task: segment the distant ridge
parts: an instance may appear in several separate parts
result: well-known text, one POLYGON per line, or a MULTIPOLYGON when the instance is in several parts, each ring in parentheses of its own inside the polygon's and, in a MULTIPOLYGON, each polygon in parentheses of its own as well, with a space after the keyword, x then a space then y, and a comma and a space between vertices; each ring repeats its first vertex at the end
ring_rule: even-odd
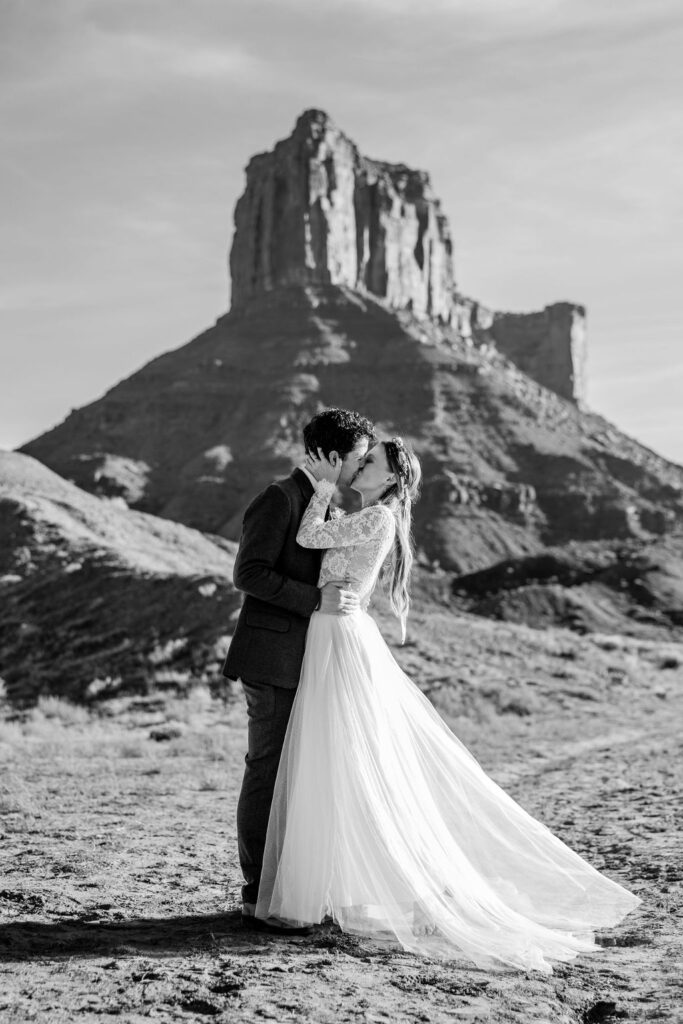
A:
POLYGON ((449 228, 425 172, 365 159, 323 111, 306 111, 290 137, 249 162, 245 192, 236 207, 236 230, 230 259, 234 302, 232 310, 185 346, 161 356, 22 449, 88 491, 122 497, 130 506, 235 540, 246 503, 275 475, 288 473, 301 457, 301 427, 318 409, 335 404, 360 409, 376 421, 381 432, 405 434, 415 445, 425 465, 424 493, 416 511, 416 535, 422 560, 463 574, 573 540, 645 539, 670 533, 683 518, 683 469, 660 457, 581 406, 585 310, 571 303, 557 303, 536 314, 497 314, 458 294, 453 277, 449 228))
POLYGON ((183 526, 122 508, 83 492, 32 459, 15 453, 0 452, 0 675, 14 704, 30 704, 42 693, 58 694, 74 700, 94 700, 124 692, 145 693, 153 685, 185 690, 193 681, 218 679, 232 614, 240 602, 231 582, 235 546, 218 538, 208 538, 183 526))

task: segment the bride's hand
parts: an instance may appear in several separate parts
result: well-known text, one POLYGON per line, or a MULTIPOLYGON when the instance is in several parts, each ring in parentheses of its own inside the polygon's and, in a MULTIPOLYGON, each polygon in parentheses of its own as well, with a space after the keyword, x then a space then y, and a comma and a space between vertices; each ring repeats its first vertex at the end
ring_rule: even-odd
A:
POLYGON ((330 482, 336 484, 341 473, 342 465, 342 460, 338 453, 332 452, 329 458, 318 447, 317 452, 317 456, 310 452, 306 454, 305 464, 306 468, 314 477, 318 481, 325 480, 330 482))

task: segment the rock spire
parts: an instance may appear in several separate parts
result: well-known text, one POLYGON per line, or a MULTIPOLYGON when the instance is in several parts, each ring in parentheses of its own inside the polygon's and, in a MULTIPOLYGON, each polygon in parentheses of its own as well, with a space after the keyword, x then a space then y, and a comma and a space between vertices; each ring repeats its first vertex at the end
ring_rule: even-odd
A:
POLYGON ((453 328, 461 337, 496 347, 533 379, 573 402, 584 403, 585 309, 571 303, 556 303, 535 314, 497 313, 456 294, 450 229, 426 172, 366 158, 324 111, 310 109, 300 116, 291 136, 277 143, 272 151, 253 156, 246 169, 246 187, 235 208, 235 231, 230 258, 233 310, 237 311, 275 289, 296 286, 340 286, 376 295, 390 310, 406 310, 453 328))
POLYGON ((277 143, 272 152, 257 155, 248 163, 246 188, 235 209, 235 234, 230 259, 233 308, 238 308, 257 294, 287 285, 337 285, 364 289, 385 300, 391 309, 404 309, 449 322, 453 305, 452 247, 448 223, 431 188, 428 174, 399 164, 384 163, 363 157, 354 143, 320 110, 308 110, 300 116, 291 137, 277 143))

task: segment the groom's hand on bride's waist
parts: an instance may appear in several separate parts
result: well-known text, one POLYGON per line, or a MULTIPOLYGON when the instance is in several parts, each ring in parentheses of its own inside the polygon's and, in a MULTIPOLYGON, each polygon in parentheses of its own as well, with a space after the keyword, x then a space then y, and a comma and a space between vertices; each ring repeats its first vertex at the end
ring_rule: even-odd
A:
POLYGON ((321 597, 318 611, 328 614, 346 615, 358 610, 360 606, 359 595, 349 588, 347 580, 335 580, 327 582, 321 589, 321 597))

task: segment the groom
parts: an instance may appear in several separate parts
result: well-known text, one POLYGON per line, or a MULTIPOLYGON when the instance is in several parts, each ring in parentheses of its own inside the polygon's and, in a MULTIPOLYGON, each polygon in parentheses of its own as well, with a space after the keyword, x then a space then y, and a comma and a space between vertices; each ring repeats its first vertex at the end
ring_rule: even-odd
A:
MULTIPOLYGON (((343 581, 328 582, 322 589, 317 588, 322 551, 300 547, 295 541, 300 522, 314 490, 315 481, 305 468, 296 468, 288 478, 274 482, 256 496, 245 512, 234 571, 234 585, 246 594, 222 674, 240 680, 246 696, 248 719, 248 748, 245 771, 237 809, 238 849, 244 880, 242 922, 248 927, 294 933, 274 920, 266 922, 254 917, 262 865, 269 813, 282 746, 300 675, 310 615, 316 610, 336 614, 348 614, 358 607, 358 596, 344 587, 343 581)), ((316 414, 303 430, 304 450, 341 458, 342 466, 338 487, 350 485, 375 438, 373 424, 358 413, 335 408, 316 414)))

